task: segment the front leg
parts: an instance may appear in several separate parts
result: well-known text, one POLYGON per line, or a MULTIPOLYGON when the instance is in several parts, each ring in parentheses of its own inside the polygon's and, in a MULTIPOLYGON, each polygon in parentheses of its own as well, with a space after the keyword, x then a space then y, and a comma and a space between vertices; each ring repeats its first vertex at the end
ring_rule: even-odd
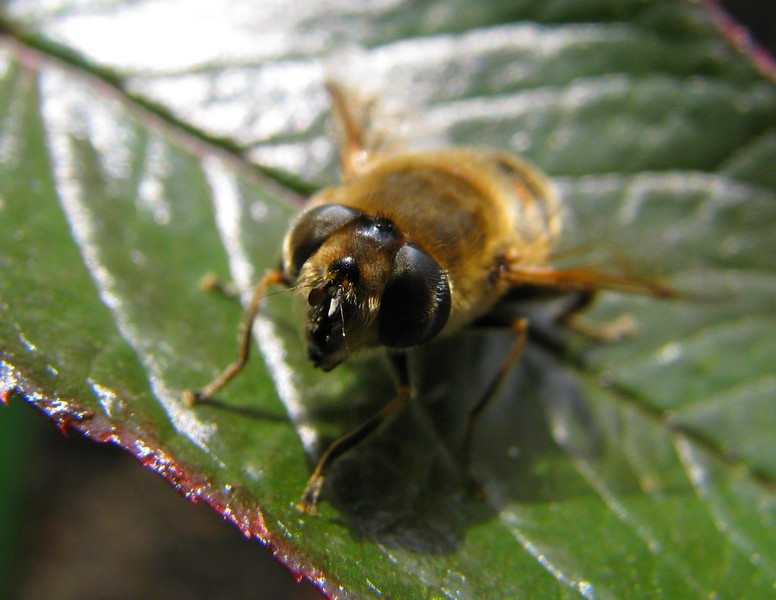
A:
POLYGON ((403 352, 389 355, 397 381, 397 395, 376 414, 352 431, 334 441, 323 454, 309 479, 301 498, 296 506, 300 511, 310 514, 318 514, 317 505, 325 480, 326 472, 337 458, 358 444, 365 439, 390 417, 403 407, 412 394, 412 390, 409 380, 409 373, 406 354, 403 352))
POLYGON ((183 392, 183 398, 185 403, 190 406, 209 399, 237 375, 244 367, 249 359, 252 340, 253 325, 259 309, 260 304, 266 294, 267 288, 271 285, 285 283, 285 276, 278 270, 268 270, 254 288, 251 300, 245 311, 240 327, 238 338, 238 349, 236 359, 208 384, 202 388, 194 390, 188 389, 183 392))

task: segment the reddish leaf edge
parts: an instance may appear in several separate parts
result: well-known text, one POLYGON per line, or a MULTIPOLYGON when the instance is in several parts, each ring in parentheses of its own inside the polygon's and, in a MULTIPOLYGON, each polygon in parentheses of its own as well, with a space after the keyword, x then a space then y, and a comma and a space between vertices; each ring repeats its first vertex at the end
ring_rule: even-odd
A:
POLYGON ((757 70, 763 75, 771 80, 776 82, 776 60, 769 51, 755 41, 746 27, 740 23, 721 5, 720 0, 702 0, 712 19, 726 41, 737 50, 747 56, 754 64, 757 70))
POLYGON ((49 396, 20 373, 18 369, 4 361, 0 361, 0 403, 8 405, 13 396, 18 396, 44 414, 65 436, 74 431, 97 443, 112 443, 126 451, 142 465, 159 475, 192 504, 204 503, 220 513, 224 520, 232 522, 246 538, 258 540, 291 575, 298 582, 307 579, 328 598, 338 598, 350 596, 342 586, 333 582, 327 573, 310 565, 304 556, 275 536, 267 527, 260 506, 237 488, 214 485, 208 478, 194 474, 176 460, 148 430, 126 423, 113 421, 107 417, 83 408, 75 400, 49 396))

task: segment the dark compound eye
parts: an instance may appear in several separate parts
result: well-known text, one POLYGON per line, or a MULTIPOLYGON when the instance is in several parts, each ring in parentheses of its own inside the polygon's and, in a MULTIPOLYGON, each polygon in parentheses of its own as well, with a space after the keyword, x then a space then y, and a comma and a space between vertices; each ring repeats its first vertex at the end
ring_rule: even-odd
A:
POLYGON ((374 217, 362 216, 357 223, 355 234, 364 238, 368 238, 380 246, 384 248, 392 246, 396 246, 400 243, 401 235, 397 227, 391 220, 381 217, 374 217))
POLYGON ((359 217, 362 213, 355 209, 339 205, 324 205, 310 210, 303 214, 294 225, 289 235, 288 246, 291 252, 291 266, 295 276, 304 264, 321 246, 333 233, 359 217))
POLYGON ((379 334, 381 343, 389 347, 407 347, 423 343, 431 339, 439 333, 448 320, 451 308, 451 294, 446 274, 430 256, 421 250, 406 243, 397 253, 382 298, 379 319, 379 334))

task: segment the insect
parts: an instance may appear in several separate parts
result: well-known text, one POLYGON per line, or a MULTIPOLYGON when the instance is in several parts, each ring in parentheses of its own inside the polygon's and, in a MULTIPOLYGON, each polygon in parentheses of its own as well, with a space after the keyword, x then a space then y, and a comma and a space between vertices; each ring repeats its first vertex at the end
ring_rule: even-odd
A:
MULTIPOLYGON (((290 226, 282 246, 282 268, 268 271, 256 284, 242 320, 236 359, 203 389, 184 392, 189 404, 210 398, 242 370, 249 357, 253 323, 269 287, 275 285, 288 286, 306 298, 305 341, 309 358, 317 368, 327 372, 363 349, 386 347, 398 382, 396 397, 360 427, 333 442, 320 458, 297 506, 303 511, 314 514, 327 471, 336 458, 360 442, 405 404, 412 394, 405 350, 443 335, 449 335, 489 315, 513 290, 538 288, 578 294, 579 301, 559 318, 570 321, 596 291, 604 289, 662 297, 674 295, 669 288, 646 280, 580 268, 554 268, 551 254, 563 229, 562 207, 546 177, 524 160, 500 150, 454 147, 423 151, 379 152, 368 145, 362 124, 342 87, 329 83, 335 121, 339 132, 340 184, 315 193, 290 226)), ((528 324, 524 318, 502 324, 515 330, 515 337, 494 381, 471 410, 469 428, 523 348, 528 324)))

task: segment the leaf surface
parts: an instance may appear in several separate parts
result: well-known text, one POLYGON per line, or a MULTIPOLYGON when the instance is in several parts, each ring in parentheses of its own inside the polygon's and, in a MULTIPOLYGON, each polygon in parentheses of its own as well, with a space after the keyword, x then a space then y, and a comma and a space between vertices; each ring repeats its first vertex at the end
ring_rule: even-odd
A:
POLYGON ((775 412, 772 367, 776 253, 771 228, 776 213, 776 91, 773 84, 723 40, 705 8, 692 3, 555 1, 540 3, 382 3, 368 10, 301 2, 293 15, 270 5, 170 2, 10 4, 0 60, 0 380, 4 398, 17 392, 60 424, 124 447, 194 500, 205 500, 331 596, 447 597, 769 595, 776 580, 775 412), (696 298, 670 302, 605 294, 589 314, 602 322, 627 312, 639 323, 638 336, 616 344, 596 344, 563 334, 562 350, 534 339, 477 426, 471 462, 483 493, 472 493, 458 457, 467 407, 490 382, 510 340, 508 334, 477 332, 433 343, 412 358, 420 397, 369 441, 343 457, 327 482, 321 518, 302 517, 293 506, 307 479, 313 455, 391 398, 392 382, 381 356, 369 356, 324 375, 309 366, 298 338, 298 318, 289 293, 269 297, 257 328, 261 357, 211 404, 191 410, 181 403, 181 389, 206 382, 233 356, 239 304, 198 290, 198 280, 207 271, 235 281, 242 290, 276 262, 287 223, 302 202, 298 190, 336 181, 335 156, 326 128, 327 101, 322 86, 325 69, 341 70, 417 111, 402 116, 411 140, 500 147, 523 154, 551 174, 567 204, 567 261, 618 261, 650 269, 696 298), (274 179, 255 170, 251 161, 292 175, 274 179), (343 52, 348 42, 364 49, 343 52))

